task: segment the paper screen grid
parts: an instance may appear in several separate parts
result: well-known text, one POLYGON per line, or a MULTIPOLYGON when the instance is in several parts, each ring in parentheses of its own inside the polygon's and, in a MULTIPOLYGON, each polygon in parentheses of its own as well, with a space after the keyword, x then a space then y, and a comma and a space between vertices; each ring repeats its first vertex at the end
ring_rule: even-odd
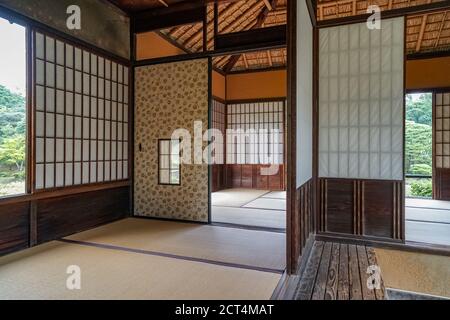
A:
POLYGON ((382 20, 381 30, 369 30, 365 23, 320 29, 319 84, 319 176, 329 178, 344 178, 398 180, 403 180, 404 85, 404 17, 382 20))
POLYGON ((234 130, 234 134, 227 131, 226 148, 226 156, 227 164, 284 164, 284 101, 271 101, 269 102, 263 102, 227 104, 227 130, 234 130), (268 130, 266 134, 259 135, 254 139, 246 137, 247 130, 255 130, 257 133, 259 129, 268 130), (271 130, 278 130, 277 139, 271 130), (239 135, 237 130, 242 130, 239 135))
POLYGON ((36 164, 35 188, 39 190, 128 179, 128 93, 129 71, 125 66, 40 32, 34 32, 35 90, 35 148, 36 164))
POLYGON ((446 169, 450 168, 450 93, 436 93, 435 98, 435 142, 436 164, 436 168, 442 169, 446 169))

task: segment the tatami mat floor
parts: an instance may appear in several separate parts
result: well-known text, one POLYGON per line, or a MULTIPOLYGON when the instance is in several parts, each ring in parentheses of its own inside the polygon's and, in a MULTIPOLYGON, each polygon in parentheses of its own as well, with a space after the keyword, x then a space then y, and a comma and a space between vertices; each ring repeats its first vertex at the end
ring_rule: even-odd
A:
POLYGON ((285 244, 284 235, 275 233, 208 226, 198 226, 190 224, 141 219, 126 219, 89 231, 0 258, 0 299, 269 299, 277 286, 284 268, 285 244), (67 268, 74 265, 81 268, 81 290, 69 290, 66 285, 68 277, 67 268))
POLYGON ((216 223, 232 224, 236 225, 257 227, 264 228, 282 230, 286 229, 286 192, 280 191, 271 191, 248 189, 240 188, 223 190, 218 192, 212 193, 212 221, 216 223))
POLYGON ((425 243, 444 246, 450 246, 450 201, 442 201, 427 199, 417 199, 407 198, 405 211, 406 219, 406 240, 409 241, 425 243))

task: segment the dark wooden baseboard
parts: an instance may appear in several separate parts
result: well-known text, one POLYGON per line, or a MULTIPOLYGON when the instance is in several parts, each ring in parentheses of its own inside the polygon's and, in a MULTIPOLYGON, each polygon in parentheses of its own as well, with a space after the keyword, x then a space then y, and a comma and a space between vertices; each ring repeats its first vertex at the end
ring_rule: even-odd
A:
POLYGON ((295 271, 307 244, 310 235, 314 233, 315 229, 314 224, 314 181, 311 179, 298 188, 295 193, 295 209, 293 214, 290 218, 290 237, 291 245, 290 243, 291 253, 291 271, 295 271))
POLYGON ((333 236, 347 236, 351 238, 400 242, 405 239, 404 220, 404 181, 382 180, 347 179, 322 178, 319 181, 317 205, 319 211, 318 233, 333 236))
POLYGON ((0 256, 21 250, 56 239, 103 225, 129 216, 130 187, 124 186, 106 189, 101 188, 81 193, 50 196, 46 194, 45 196, 33 197, 26 201, 0 203, 0 256))

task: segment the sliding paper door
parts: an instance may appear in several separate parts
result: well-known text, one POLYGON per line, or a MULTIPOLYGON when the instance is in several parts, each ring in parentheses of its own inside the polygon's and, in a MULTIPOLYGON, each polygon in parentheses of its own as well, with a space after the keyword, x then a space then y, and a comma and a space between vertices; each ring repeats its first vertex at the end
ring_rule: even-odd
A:
POLYGON ((126 180, 129 176, 128 156, 129 152, 128 143, 129 123, 128 125, 129 72, 128 67, 99 55, 91 51, 40 32, 34 32, 34 71, 35 145, 35 189, 39 191, 59 188, 126 180))
POLYGON ((404 100, 404 18, 381 20, 381 29, 370 30, 365 23, 340 26, 320 30, 319 113, 319 167, 321 210, 320 231, 324 232, 391 239, 401 239, 403 235, 402 223, 403 215, 403 179, 404 100))
POLYGON ((438 200, 450 200, 450 92, 441 92, 434 94, 434 100, 433 98, 434 120, 433 126, 434 134, 434 162, 434 174, 433 178, 434 186, 434 198, 438 200))
MULTIPOLYGON (((203 131, 208 128, 209 112, 209 72, 208 59, 186 61, 140 67, 135 69, 135 144, 134 215, 139 216, 144 216, 204 222, 208 221, 209 196, 208 187, 209 181, 207 164, 194 164, 179 163, 178 140, 170 140, 175 129, 183 129, 190 134, 193 147, 194 129, 194 122, 203 122, 203 131)), ((207 146, 207 142, 203 142, 203 147, 207 146)), ((192 149, 192 158, 194 153, 192 149)))

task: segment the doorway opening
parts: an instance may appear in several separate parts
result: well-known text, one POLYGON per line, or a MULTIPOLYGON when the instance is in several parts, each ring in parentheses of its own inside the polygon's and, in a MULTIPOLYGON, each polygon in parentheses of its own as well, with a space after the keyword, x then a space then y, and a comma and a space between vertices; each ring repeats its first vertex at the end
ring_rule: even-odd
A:
POLYGON ((450 95, 438 93, 421 92, 406 95, 405 166, 405 173, 406 186, 405 191, 406 241, 424 243, 433 245, 450 246, 450 198, 445 194, 450 186, 445 179, 445 175, 450 167, 450 95))
MULTIPOLYGON (((282 68, 286 61, 286 49, 241 54, 235 65, 235 69, 225 75, 213 74, 213 96, 211 118, 211 127, 222 132, 223 141, 215 140, 215 162, 211 167, 211 223, 230 226, 284 232, 286 228, 286 167, 285 162, 286 142, 286 70, 282 68), (221 97, 220 85, 224 86, 221 97)), ((230 57, 225 57, 225 65, 230 57)))

